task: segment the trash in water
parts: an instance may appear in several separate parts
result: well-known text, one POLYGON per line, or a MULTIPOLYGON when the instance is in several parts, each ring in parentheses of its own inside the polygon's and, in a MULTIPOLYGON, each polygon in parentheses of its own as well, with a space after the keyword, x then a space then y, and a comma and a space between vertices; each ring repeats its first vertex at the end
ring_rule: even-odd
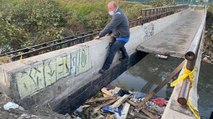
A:
POLYGON ((157 54, 156 57, 162 59, 168 59, 168 56, 164 55, 157 54))
POLYGON ((123 114, 121 109, 117 108, 115 108, 108 106, 103 106, 102 109, 103 111, 107 111, 113 113, 118 113, 120 117, 122 114, 123 114))
POLYGON ((168 101, 163 98, 159 97, 153 97, 150 101, 146 102, 142 109, 138 109, 138 105, 143 101, 146 96, 146 94, 142 92, 136 91, 132 92, 118 87, 105 87, 100 90, 96 96, 97 97, 92 97, 92 98, 85 102, 85 104, 79 107, 75 112, 71 114, 74 117, 84 118, 105 119, 116 119, 137 118, 160 118, 162 115, 166 106, 167 102, 168 101))
POLYGON ((157 98, 150 100, 156 104, 156 105, 161 106, 159 107, 165 106, 167 101, 163 98, 157 98))

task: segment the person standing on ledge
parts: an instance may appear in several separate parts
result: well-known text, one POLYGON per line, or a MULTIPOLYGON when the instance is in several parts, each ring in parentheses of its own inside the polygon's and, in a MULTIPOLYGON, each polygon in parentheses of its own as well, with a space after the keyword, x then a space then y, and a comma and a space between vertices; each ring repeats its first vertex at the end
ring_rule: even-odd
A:
POLYGON ((99 36, 98 36, 94 39, 99 39, 99 38, 104 36, 107 34, 111 34, 113 41, 110 48, 109 47, 109 52, 107 57, 102 68, 99 72, 99 73, 103 73, 107 70, 109 69, 110 65, 111 65, 114 58, 116 52, 119 50, 122 52, 122 56, 121 60, 126 59, 130 58, 129 57, 124 46, 128 41, 130 36, 129 23, 127 16, 124 13, 117 5, 116 2, 112 1, 108 3, 108 9, 109 15, 113 16, 112 17, 112 20, 108 23, 102 31, 100 31, 99 36))

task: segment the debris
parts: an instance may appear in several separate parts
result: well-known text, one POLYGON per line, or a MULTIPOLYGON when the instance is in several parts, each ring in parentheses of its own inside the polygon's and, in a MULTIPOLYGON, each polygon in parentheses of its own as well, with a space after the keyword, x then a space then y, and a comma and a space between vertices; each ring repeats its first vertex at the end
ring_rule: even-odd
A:
POLYGON ((114 108, 118 107, 126 100, 131 96, 129 95, 125 95, 122 97, 112 105, 110 106, 114 108))
POLYGON ((129 103, 125 103, 125 104, 122 110, 124 114, 125 115, 121 115, 121 116, 116 114, 116 118, 119 119, 126 119, 129 111, 130 105, 129 103))
MULTIPOLYGON (((33 109, 26 110, 18 104, 14 103, 12 98, 8 97, 7 95, 2 92, 0 92, 0 119, 54 119, 69 119, 63 115, 52 111, 48 106, 49 105, 38 106, 31 108, 33 109)), ((70 117, 69 114, 68 116, 70 117)))
POLYGON ((116 87, 113 89, 107 88, 105 87, 101 89, 102 92, 104 97, 111 97, 119 93, 120 89, 121 88, 116 87))
POLYGON ((86 102, 86 104, 97 102, 105 101, 111 99, 115 98, 111 96, 112 97, 104 97, 100 98, 92 99, 86 102))
POLYGON ((121 89, 120 89, 118 93, 116 94, 119 96, 124 96, 126 94, 130 94, 129 91, 121 89))
POLYGON ((136 113, 134 117, 134 118, 145 119, 149 119, 149 117, 140 113, 136 113))
POLYGON ((125 103, 124 108, 123 106, 124 117, 123 115, 124 118, 122 119, 126 119, 129 111, 130 105, 129 103, 125 103))
POLYGON ((21 115, 18 119, 42 119, 38 117, 38 116, 25 113, 21 115))
POLYGON ((147 95, 145 93, 139 92, 134 92, 132 93, 133 97, 134 98, 136 99, 143 98, 147 95))
POLYGON ((124 90, 118 87, 115 87, 112 91, 112 92, 114 95, 117 94, 122 90, 124 90))
POLYGON ((117 99, 111 99, 113 100, 108 100, 110 101, 106 102, 103 104, 95 108, 94 109, 93 114, 96 114, 98 111, 99 109, 100 111, 101 107, 109 105, 115 102, 117 99))
POLYGON ((201 60, 203 61, 210 64, 213 64, 213 63, 210 58, 210 56, 206 56, 201 60))
POLYGON ((127 100, 128 103, 135 107, 137 107, 137 104, 131 101, 132 100, 127 100))
POLYGON ((103 96, 106 97, 112 97, 113 95, 110 91, 110 89, 108 88, 102 88, 101 91, 103 92, 103 96))
POLYGON ((83 111, 83 107, 81 106, 77 109, 75 110, 78 112, 82 112, 83 111))
POLYGON ((122 110, 117 107, 104 106, 103 105, 102 110, 107 111, 113 113, 118 113, 120 117, 123 113, 124 114, 122 110))
POLYGON ((166 100, 162 98, 158 97, 153 97, 153 94, 150 99, 154 99, 152 100, 147 100, 142 107, 138 109, 138 105, 143 101, 144 101, 147 94, 141 92, 135 91, 137 92, 131 92, 127 90, 122 89, 118 87, 114 87, 108 88, 110 87, 105 87, 101 89, 101 91, 95 96, 99 96, 98 97, 94 97, 87 101, 86 103, 76 110, 74 114, 70 114, 76 119, 76 117, 84 118, 105 119, 132 119, 136 118, 141 119, 154 118, 161 117, 165 108, 166 100), (104 97, 99 97, 101 96, 102 93, 104 97))
POLYGON ((31 116, 27 114, 23 114, 17 119, 25 119, 23 118, 29 119, 30 117, 31 116))
POLYGON ((106 118, 107 119, 114 119, 113 115, 109 115, 109 113, 106 118))
POLYGON ((90 105, 83 105, 82 108, 86 108, 90 107, 90 105))
POLYGON ((17 109, 24 110, 24 108, 13 102, 9 102, 7 103, 3 106, 4 110, 17 109))
POLYGON ((166 105, 166 100, 163 98, 155 98, 157 99, 152 99, 152 103, 153 102, 157 105, 161 107, 166 105))
POLYGON ((141 111, 151 118, 153 119, 156 118, 153 114, 144 109, 141 109, 141 111))
POLYGON ((168 59, 168 56, 164 55, 157 54, 156 57, 162 59, 168 59))

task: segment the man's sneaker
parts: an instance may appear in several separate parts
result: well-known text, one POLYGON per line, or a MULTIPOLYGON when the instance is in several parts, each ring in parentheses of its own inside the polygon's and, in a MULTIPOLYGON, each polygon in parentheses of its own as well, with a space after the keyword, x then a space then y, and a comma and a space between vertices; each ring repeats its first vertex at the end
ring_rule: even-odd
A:
POLYGON ((104 74, 106 70, 102 69, 98 71, 100 72, 99 73, 103 74, 103 72, 104 74))

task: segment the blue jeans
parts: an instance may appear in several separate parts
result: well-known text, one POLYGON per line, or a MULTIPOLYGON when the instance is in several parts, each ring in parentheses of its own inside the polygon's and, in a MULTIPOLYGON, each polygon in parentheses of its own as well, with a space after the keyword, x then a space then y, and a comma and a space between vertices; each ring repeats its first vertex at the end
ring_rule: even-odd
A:
POLYGON ((104 70, 105 70, 109 69, 110 65, 111 65, 115 55, 118 50, 120 50, 122 53, 123 58, 121 59, 128 58, 128 55, 124 46, 126 43, 126 42, 118 40, 114 40, 112 43, 111 47, 110 47, 108 55, 102 68, 104 70))

